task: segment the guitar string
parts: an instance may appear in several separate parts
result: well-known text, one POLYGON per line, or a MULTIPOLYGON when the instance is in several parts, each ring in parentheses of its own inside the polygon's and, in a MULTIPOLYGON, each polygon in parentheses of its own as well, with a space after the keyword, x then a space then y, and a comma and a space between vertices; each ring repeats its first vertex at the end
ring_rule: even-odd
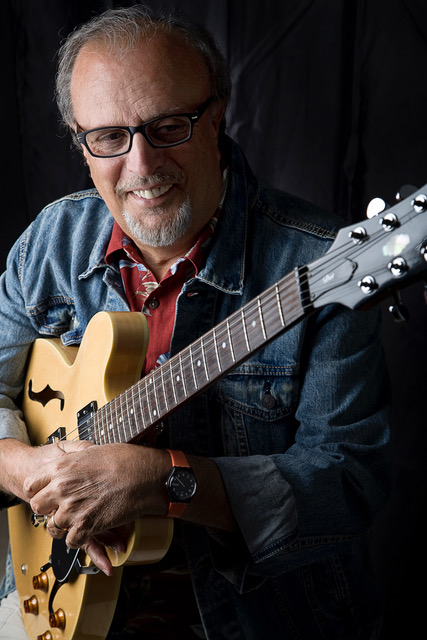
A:
MULTIPOLYGON (((277 287, 282 297, 290 291, 295 291, 295 281, 288 282, 289 278, 295 272, 291 272, 280 281, 261 294, 258 299, 262 298, 262 314, 268 325, 268 319, 272 313, 277 317, 277 287)), ((308 276, 304 273, 299 280, 302 286, 310 282, 317 283, 326 274, 330 272, 333 265, 343 254, 348 253, 348 244, 320 256, 325 258, 318 267, 311 269, 308 276)), ((150 375, 153 390, 152 394, 156 395, 156 381, 163 376, 163 371, 158 375, 161 368, 169 369, 172 379, 172 370, 175 366, 179 367, 179 372, 188 367, 188 362, 194 361, 191 352, 201 343, 199 339, 150 375)), ((219 324, 214 330, 209 332, 205 337, 209 337, 211 342, 205 350, 205 354, 208 359, 215 353, 217 355, 217 346, 214 334, 216 332, 216 338, 222 338, 226 331, 229 335, 237 325, 242 323, 242 310, 238 310, 227 319, 219 324)), ((382 241, 385 233, 382 227, 378 227, 378 231, 370 236, 370 246, 382 241)), ((140 381, 107 404, 111 406, 121 402, 129 392, 133 393, 134 387, 139 385, 140 381)), ((361 244, 352 246, 352 255, 355 259, 362 253, 366 252, 366 245, 361 244)), ((312 303, 307 299, 307 295, 304 290, 299 301, 303 309, 312 303)), ((258 315, 258 309, 253 304, 253 308, 249 308, 247 320, 258 315)), ((85 431, 81 430, 79 435, 86 435, 90 432, 91 426, 85 431)), ((168 403, 176 406, 179 402, 174 401, 168 403)), ((324 290, 329 290, 330 287, 325 286, 324 290)), ((105 409, 105 404, 98 413, 105 409)), ((161 386, 165 386, 162 378, 161 386)), ((150 402, 146 404, 150 409, 150 402)), ((78 431, 78 427, 71 432, 78 431)), ((148 397, 151 392, 147 391, 148 397)), ((400 218, 403 219, 410 214, 400 218)), ((382 269, 378 268, 378 272, 382 269)))

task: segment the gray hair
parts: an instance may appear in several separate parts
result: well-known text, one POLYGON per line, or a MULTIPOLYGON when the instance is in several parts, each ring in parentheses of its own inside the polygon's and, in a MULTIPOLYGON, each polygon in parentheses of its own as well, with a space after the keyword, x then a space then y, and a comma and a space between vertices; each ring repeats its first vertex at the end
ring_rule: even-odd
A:
MULTIPOLYGON (((136 5, 131 7, 110 9, 95 17, 75 29, 67 38, 58 53, 59 58, 56 80, 56 99, 63 122, 70 128, 75 124, 75 119, 71 96, 71 78, 75 62, 82 47, 87 43, 93 41, 101 42, 108 47, 110 51, 122 54, 133 48, 142 39, 151 39, 157 31, 180 33, 185 37, 189 45, 200 54, 210 77, 212 96, 227 106, 230 98, 231 84, 229 69, 223 56, 211 35, 202 27, 188 22, 171 14, 156 17, 148 8, 142 5, 136 5)), ((225 120, 222 127, 225 128, 225 120)))

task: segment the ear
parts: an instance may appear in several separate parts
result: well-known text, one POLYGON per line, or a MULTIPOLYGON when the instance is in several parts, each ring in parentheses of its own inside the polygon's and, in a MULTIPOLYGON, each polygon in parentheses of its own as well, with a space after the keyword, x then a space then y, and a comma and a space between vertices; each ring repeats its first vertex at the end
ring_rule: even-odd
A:
POLYGON ((225 119, 226 105, 221 101, 215 101, 211 107, 211 122, 215 130, 217 136, 222 133, 225 127, 225 119))

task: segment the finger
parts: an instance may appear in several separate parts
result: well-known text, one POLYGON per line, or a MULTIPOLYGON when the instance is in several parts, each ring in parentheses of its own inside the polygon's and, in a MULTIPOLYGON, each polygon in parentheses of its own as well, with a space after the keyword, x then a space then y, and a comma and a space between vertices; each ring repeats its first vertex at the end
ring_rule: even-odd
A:
POLYGON ((83 549, 91 559, 92 561, 105 575, 110 576, 113 574, 113 568, 110 561, 105 553, 104 547, 98 542, 94 538, 90 538, 83 546, 83 549))
POLYGON ((30 475, 26 477, 23 484, 23 488, 28 500, 32 498, 43 489, 51 482, 52 478, 52 473, 46 468, 45 468, 30 475))
POLYGON ((57 443, 58 448, 62 450, 65 453, 71 453, 83 450, 90 447, 96 446, 94 443, 87 440, 62 440, 57 443))
POLYGON ((50 535, 54 538, 58 539, 62 538, 67 534, 68 530, 68 528, 59 526, 57 522, 56 521, 54 516, 52 516, 49 520, 47 525, 47 529, 50 535))
POLYGON ((118 527, 114 529, 110 529, 96 535, 95 538, 99 543, 110 548, 119 553, 125 553, 127 548, 128 540, 128 536, 124 535, 118 527))

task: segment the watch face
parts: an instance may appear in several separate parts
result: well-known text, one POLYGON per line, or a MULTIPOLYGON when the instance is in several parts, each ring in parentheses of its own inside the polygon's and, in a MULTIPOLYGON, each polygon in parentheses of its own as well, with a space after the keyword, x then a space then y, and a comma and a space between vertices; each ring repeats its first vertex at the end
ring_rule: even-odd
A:
POLYGON ((174 467, 167 481, 167 488, 169 496, 172 502, 189 502, 194 495, 196 490, 196 480, 192 471, 188 468, 178 467, 174 467))

